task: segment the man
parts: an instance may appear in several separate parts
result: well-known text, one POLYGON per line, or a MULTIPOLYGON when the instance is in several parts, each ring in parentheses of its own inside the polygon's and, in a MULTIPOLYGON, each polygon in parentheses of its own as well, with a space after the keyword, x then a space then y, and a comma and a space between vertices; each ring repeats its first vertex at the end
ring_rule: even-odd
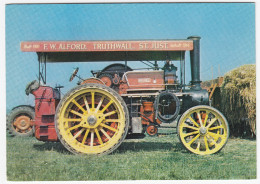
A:
POLYGON ((166 60, 166 62, 163 68, 162 69, 166 71, 176 71, 174 72, 175 74, 176 76, 177 66, 176 68, 173 64, 172 65, 170 60, 166 60))

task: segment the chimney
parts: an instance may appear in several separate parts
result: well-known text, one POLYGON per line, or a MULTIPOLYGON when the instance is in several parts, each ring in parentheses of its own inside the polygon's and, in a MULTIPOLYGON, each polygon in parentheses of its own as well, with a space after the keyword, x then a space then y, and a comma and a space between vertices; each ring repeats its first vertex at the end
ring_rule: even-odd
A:
POLYGON ((200 86, 201 81, 200 80, 200 41, 201 37, 197 36, 191 36, 187 38, 193 40, 193 50, 190 51, 190 56, 191 74, 191 85, 193 85, 194 86, 190 89, 198 90, 201 90, 201 84, 200 86))

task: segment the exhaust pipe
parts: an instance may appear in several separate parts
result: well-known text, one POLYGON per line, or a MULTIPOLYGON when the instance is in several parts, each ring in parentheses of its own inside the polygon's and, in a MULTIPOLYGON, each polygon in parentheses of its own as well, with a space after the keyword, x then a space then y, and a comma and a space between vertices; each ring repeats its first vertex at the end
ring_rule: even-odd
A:
POLYGON ((194 86, 190 89, 198 90, 201 90, 201 84, 200 86, 201 81, 200 80, 200 41, 201 37, 197 36, 191 36, 187 38, 193 40, 193 50, 190 51, 190 56, 191 74, 191 85, 193 85, 194 86))

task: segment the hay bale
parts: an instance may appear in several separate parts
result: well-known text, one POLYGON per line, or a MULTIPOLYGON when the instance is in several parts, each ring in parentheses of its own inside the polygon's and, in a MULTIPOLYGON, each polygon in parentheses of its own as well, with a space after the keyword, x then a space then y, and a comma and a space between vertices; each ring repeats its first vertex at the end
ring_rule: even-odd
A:
POLYGON ((256 134, 256 66, 253 64, 249 65, 244 65, 229 72, 225 74, 224 78, 224 82, 222 83, 221 90, 221 105, 220 109, 226 117, 229 122, 230 126, 231 133, 235 136, 242 136, 246 134, 248 135, 255 136, 256 134))

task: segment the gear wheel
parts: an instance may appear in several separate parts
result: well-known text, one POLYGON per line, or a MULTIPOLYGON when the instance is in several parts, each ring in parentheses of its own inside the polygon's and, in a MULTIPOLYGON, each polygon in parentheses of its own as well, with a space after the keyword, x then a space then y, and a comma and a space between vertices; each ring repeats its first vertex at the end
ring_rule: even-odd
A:
POLYGON ((99 75, 99 79, 103 81, 104 82, 106 86, 111 87, 113 84, 113 76, 112 75, 107 73, 102 73, 104 74, 99 75))
POLYGON ((146 131, 148 135, 152 136, 156 136, 158 132, 158 130, 157 126, 153 125, 149 125, 148 127, 147 125, 146 131))

